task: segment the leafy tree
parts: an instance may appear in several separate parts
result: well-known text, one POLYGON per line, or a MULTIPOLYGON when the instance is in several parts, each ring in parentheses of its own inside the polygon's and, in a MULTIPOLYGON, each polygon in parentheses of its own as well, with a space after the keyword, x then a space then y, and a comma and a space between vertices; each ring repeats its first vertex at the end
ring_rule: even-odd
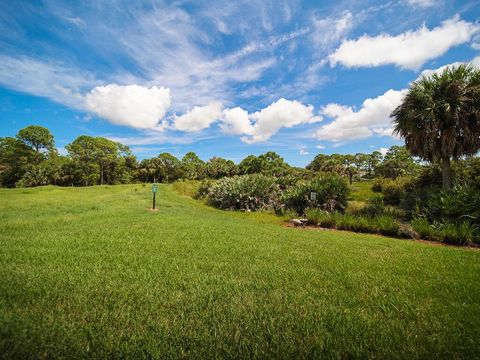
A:
POLYGON ((368 177, 372 177, 374 173, 375 168, 380 164, 383 159, 383 155, 378 151, 371 152, 373 153, 367 155, 366 166, 366 172, 368 177))
POLYGON ((249 174, 260 173, 261 171, 261 162, 256 155, 250 155, 248 156, 242 160, 238 166, 240 174, 244 174, 242 175, 249 174))
POLYGON ((195 180, 199 180, 205 178, 206 174, 205 173, 205 162, 198 157, 195 152, 187 152, 182 159, 182 167, 185 174, 184 176, 188 179, 195 180))
POLYGON ((403 101, 392 113, 395 125, 395 132, 405 139, 406 146, 413 154, 431 162, 441 162, 442 168, 442 187, 447 190, 451 185, 451 160, 467 155, 472 155, 478 152, 480 148, 480 70, 468 65, 461 65, 456 67, 448 67, 441 73, 423 77, 413 83, 403 101))
POLYGON ((233 161, 224 159, 220 157, 212 157, 206 164, 206 172, 207 176, 211 178, 218 179, 227 176, 232 176, 236 174, 237 170, 235 165, 233 161))
POLYGON ((282 157, 275 152, 271 151, 257 157, 260 163, 260 169, 261 173, 268 175, 279 177, 279 176, 283 176, 287 174, 290 168, 290 166, 286 163, 282 157))
POLYGON ((408 175, 415 175, 419 170, 420 166, 416 163, 408 149, 403 146, 392 146, 387 152, 382 163, 377 166, 375 170, 376 174, 383 177, 395 179, 398 177, 408 175))
POLYGON ((165 182, 170 182, 174 181, 178 179, 182 176, 182 165, 180 161, 174 156, 169 153, 162 153, 155 159, 154 164, 156 167, 157 171, 160 181, 165 182))
POLYGON ((282 157, 275 152, 271 151, 257 157, 253 155, 249 155, 244 159, 240 163, 238 167, 241 174, 246 174, 261 173, 266 175, 275 176, 277 177, 286 175, 290 171, 291 167, 286 163, 282 157))
POLYGON ((35 153, 24 142, 12 137, 6 137, 4 138, 0 138, 0 184, 3 186, 11 187, 15 186, 16 182, 20 180, 25 173, 35 157, 35 153))
POLYGON ((151 182, 156 183, 157 181, 158 176, 157 165, 155 159, 143 159, 140 163, 138 167, 138 172, 140 180, 144 182, 151 182))
POLYGON ((131 155, 128 147, 108 139, 100 137, 93 137, 83 135, 74 140, 71 144, 67 145, 66 148, 73 159, 81 170, 83 182, 87 185, 95 183, 99 180, 101 185, 105 182, 112 184, 125 181, 125 176, 124 172, 119 172, 119 167, 125 171, 125 157, 131 155))
POLYGON ((20 130, 17 135, 17 138, 28 146, 32 148, 36 153, 40 153, 51 152, 54 148, 54 140, 53 136, 48 129, 41 126, 32 125, 20 130))

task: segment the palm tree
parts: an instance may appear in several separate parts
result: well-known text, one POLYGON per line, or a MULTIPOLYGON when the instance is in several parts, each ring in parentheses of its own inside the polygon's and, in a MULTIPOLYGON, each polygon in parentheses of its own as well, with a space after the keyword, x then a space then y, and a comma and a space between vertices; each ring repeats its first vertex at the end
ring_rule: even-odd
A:
POLYGON ((423 76, 412 84, 402 103, 391 114, 394 120, 395 127, 394 132, 405 139, 406 146, 413 154, 431 162, 441 162, 442 168, 442 186, 444 190, 450 188, 451 182, 451 160, 466 156, 473 155, 480 150, 480 70, 466 64, 454 67, 448 67, 440 73, 435 73, 430 76, 423 76))

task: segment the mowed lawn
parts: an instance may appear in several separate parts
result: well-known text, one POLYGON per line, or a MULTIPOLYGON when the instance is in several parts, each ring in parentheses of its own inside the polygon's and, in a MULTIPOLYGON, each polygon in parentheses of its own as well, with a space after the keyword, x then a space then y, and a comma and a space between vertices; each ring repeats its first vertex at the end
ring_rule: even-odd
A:
POLYGON ((81 188, 0 189, 0 357, 5 358, 178 358, 320 358, 480 358, 480 251, 346 232, 298 229, 283 227, 280 219, 266 214, 249 214, 218 211, 175 192, 167 185, 159 185, 158 212, 148 211, 151 201, 150 186, 129 185, 81 188))

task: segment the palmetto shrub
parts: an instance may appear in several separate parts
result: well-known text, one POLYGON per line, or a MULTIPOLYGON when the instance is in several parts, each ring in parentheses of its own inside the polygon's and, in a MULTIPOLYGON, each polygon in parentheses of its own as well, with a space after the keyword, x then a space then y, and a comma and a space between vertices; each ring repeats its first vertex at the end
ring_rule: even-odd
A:
POLYGON ((338 211, 343 212, 347 206, 349 191, 349 187, 344 179, 337 175, 323 175, 310 181, 299 183, 284 193, 282 200, 286 208, 294 209, 297 213, 304 214, 307 208, 317 208, 329 211, 338 211), (311 191, 316 192, 316 200, 312 201, 309 197, 311 191))
POLYGON ((478 240, 478 228, 474 225, 467 221, 457 222, 459 223, 449 222, 447 221, 438 225, 437 229, 441 238, 443 242, 454 245, 470 245, 478 240))
POLYGON ((458 184, 446 191, 439 191, 432 193, 430 197, 423 204, 421 211, 430 221, 444 221, 459 222, 468 221, 474 224, 480 225, 480 193, 477 188, 471 185, 462 185, 458 184))
POLYGON ((208 197, 210 189, 212 185, 215 181, 210 179, 205 179, 201 181, 194 196, 195 199, 203 199, 207 197, 208 197))
POLYGON ((236 210, 251 211, 262 210, 271 208, 275 208, 279 206, 278 200, 279 188, 274 177, 258 174, 228 177, 217 180, 209 187, 208 194, 208 203, 213 206, 221 209, 230 210, 236 210))

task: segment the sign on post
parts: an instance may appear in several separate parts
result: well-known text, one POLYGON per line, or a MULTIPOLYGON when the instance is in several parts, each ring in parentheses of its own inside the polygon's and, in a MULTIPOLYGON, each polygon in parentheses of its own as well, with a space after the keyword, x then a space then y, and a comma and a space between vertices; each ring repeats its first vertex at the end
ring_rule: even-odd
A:
POLYGON ((157 184, 153 184, 152 186, 153 200, 153 204, 152 209, 155 210, 156 204, 156 195, 158 187, 158 185, 157 184))

